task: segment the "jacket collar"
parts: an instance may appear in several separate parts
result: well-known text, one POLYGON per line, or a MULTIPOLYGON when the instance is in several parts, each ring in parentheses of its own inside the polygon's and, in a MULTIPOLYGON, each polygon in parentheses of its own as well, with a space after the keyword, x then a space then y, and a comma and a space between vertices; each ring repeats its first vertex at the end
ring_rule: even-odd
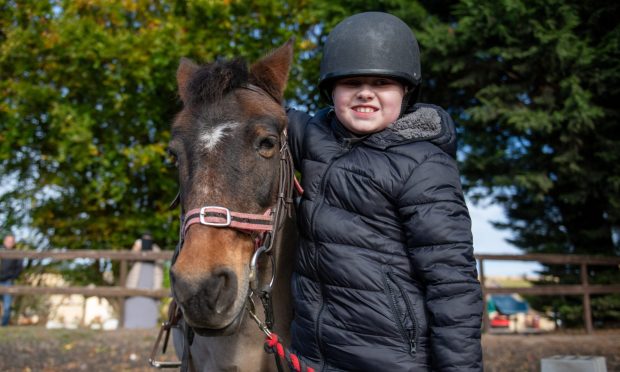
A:
POLYGON ((429 141, 439 147, 445 152, 454 158, 456 157, 456 132, 454 123, 446 111, 440 107, 431 104, 417 103, 400 118, 385 129, 381 131, 365 137, 365 144, 377 148, 382 149, 403 144, 421 141, 429 141))

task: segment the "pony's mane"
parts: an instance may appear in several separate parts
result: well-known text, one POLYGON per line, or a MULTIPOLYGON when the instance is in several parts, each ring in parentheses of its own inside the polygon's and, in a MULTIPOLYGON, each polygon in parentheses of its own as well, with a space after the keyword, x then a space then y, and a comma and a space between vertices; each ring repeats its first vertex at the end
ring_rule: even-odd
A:
POLYGON ((188 86, 187 91, 188 95, 193 103, 197 105, 215 102, 219 100, 226 94, 232 90, 247 84, 249 77, 248 67, 246 61, 240 58, 230 60, 217 61, 212 63, 200 66, 194 73, 188 86))

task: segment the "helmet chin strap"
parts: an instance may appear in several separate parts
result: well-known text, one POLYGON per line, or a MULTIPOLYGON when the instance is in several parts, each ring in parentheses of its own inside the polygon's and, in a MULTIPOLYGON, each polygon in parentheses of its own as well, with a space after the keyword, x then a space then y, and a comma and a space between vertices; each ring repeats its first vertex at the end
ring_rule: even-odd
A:
POLYGON ((420 84, 410 87, 405 87, 406 90, 401 104, 401 110, 399 116, 400 119, 406 112, 412 106, 419 100, 421 88, 420 84))

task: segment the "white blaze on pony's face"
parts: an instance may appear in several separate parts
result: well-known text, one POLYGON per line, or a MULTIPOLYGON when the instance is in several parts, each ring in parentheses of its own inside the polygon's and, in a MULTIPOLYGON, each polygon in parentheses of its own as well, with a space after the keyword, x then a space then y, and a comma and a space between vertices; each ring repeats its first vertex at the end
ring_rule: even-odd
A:
MULTIPOLYGON (((248 68, 244 62, 238 60, 219 62, 201 66, 183 58, 177 74, 180 96, 183 102, 183 110, 178 114, 172 127, 169 149, 177 158, 182 209, 186 212, 207 206, 220 206, 239 213, 262 214, 274 205, 278 186, 280 138, 287 121, 283 106, 277 101, 282 99, 292 55, 292 43, 289 42, 248 68), (250 84, 261 89, 247 89, 250 84)), ((244 307, 249 289, 249 264, 254 252, 254 235, 231 228, 192 224, 184 234, 181 249, 170 271, 173 293, 186 321, 198 334, 207 335, 229 334, 235 332, 245 314, 244 307)))
POLYGON ((204 149, 208 151, 214 150, 219 143, 220 143, 224 136, 231 134, 233 129, 237 128, 241 124, 237 122, 225 122, 207 130, 200 135, 200 140, 204 149))

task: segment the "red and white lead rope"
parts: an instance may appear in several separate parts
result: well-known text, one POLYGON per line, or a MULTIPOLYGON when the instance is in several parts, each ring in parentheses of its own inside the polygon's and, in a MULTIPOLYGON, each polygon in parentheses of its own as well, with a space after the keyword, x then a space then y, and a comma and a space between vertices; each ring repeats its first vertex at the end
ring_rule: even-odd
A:
POLYGON ((315 372, 315 369, 307 365, 303 362, 293 353, 283 346, 278 337, 275 333, 271 332, 265 339, 265 351, 272 353, 276 353, 280 359, 283 359, 287 361, 291 369, 296 372, 315 372))

